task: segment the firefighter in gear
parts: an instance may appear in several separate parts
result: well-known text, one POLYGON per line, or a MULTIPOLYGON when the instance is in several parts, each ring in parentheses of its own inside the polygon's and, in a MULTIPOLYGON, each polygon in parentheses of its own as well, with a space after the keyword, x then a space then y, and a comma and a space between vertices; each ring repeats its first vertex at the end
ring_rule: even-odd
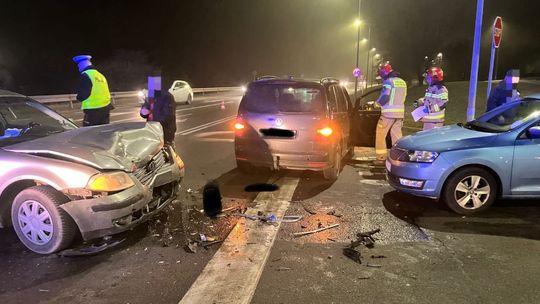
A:
POLYGON ((419 99, 415 105, 425 107, 427 114, 420 119, 423 124, 423 130, 429 130, 443 126, 445 119, 445 109, 448 102, 448 90, 443 84, 444 77, 442 68, 437 67, 433 67, 427 70, 425 78, 428 85, 424 98, 419 99))
POLYGON ((383 80, 383 85, 380 96, 376 102, 381 108, 381 115, 377 124, 375 149, 377 160, 385 160, 387 155, 386 137, 389 131, 393 145, 402 137, 402 130, 404 114, 404 105, 407 93, 407 86, 405 81, 399 77, 398 73, 394 71, 389 63, 384 63, 379 66, 378 73, 383 80))
POLYGON ((108 124, 110 120, 110 111, 112 108, 111 101, 111 97, 107 81, 104 75, 99 72, 90 62, 91 56, 87 55, 78 55, 73 58, 73 62, 77 63, 80 74, 79 82, 77 90, 77 100, 81 102, 81 108, 84 113, 83 126, 90 126, 108 124))

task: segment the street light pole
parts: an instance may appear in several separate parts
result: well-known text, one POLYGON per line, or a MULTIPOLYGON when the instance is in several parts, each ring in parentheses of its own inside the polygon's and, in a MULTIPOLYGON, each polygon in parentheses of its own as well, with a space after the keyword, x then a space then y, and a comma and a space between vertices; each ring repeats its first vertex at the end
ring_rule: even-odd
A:
MULTIPOLYGON (((358 21, 357 28, 357 33, 356 52, 356 63, 355 67, 358 68, 359 64, 359 58, 360 38, 360 24, 358 21)), ((357 97, 358 87, 358 77, 355 77, 355 88, 354 99, 355 101, 357 97)), ((358 0, 358 13, 357 20, 360 21, 361 4, 361 0, 358 0)))
POLYGON ((480 47, 481 37, 484 0, 477 0, 477 6, 475 26, 474 43, 473 47, 472 60, 469 92, 467 114, 467 121, 471 121, 474 120, 475 114, 475 105, 477 89, 478 75, 480 52, 480 47))
POLYGON ((365 76, 366 74, 365 81, 366 85, 364 86, 367 88, 368 81, 369 75, 369 59, 371 51, 371 26, 368 26, 367 51, 366 61, 366 65, 365 76))

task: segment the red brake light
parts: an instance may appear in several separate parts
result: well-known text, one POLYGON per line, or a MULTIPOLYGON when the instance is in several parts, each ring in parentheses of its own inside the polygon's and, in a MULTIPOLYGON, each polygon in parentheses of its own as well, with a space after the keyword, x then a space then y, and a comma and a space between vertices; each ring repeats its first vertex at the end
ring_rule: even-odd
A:
POLYGON ((319 129, 318 128, 317 133, 325 137, 328 137, 332 135, 333 133, 333 132, 332 128, 328 127, 324 127, 326 128, 319 129))

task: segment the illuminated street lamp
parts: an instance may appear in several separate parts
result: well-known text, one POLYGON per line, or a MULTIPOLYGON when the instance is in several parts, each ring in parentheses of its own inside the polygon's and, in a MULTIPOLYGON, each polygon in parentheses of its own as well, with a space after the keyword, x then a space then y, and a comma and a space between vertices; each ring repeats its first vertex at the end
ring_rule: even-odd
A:
MULTIPOLYGON (((361 0, 358 0, 358 8, 357 6, 358 12, 357 19, 355 20, 355 24, 357 28, 357 32, 356 51, 356 60, 355 71, 359 69, 359 54, 360 28, 361 22, 360 18, 361 14, 361 0)), ((357 92, 358 90, 358 78, 359 77, 355 76, 355 84, 354 99, 356 103, 357 92)))
POLYGON ((363 38, 361 41, 361 43, 367 43, 369 40, 367 38, 363 38))

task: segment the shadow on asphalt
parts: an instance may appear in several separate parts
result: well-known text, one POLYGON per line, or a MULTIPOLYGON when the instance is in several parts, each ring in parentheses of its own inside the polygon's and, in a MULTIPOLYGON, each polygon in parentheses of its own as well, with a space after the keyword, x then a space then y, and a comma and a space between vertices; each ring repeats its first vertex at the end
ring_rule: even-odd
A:
POLYGON ((497 200, 492 207, 481 213, 467 216, 462 216, 451 211, 444 203, 429 199, 417 197, 403 193, 394 191, 383 195, 383 206, 396 217, 410 222, 420 227, 436 231, 455 233, 477 234, 524 238, 536 240, 540 240, 540 200, 497 200))

